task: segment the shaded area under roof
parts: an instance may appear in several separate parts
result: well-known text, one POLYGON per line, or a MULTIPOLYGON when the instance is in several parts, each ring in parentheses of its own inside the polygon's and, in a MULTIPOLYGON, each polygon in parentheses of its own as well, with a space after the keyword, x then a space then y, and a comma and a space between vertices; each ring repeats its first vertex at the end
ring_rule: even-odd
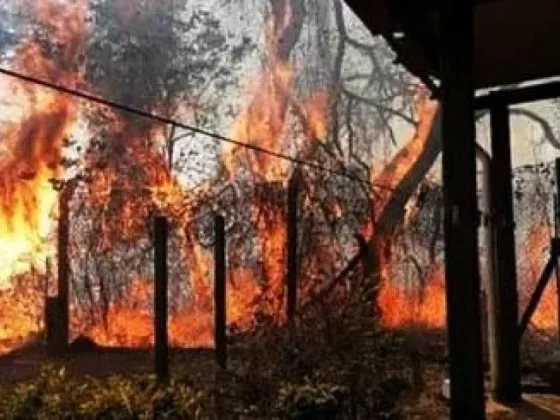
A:
MULTIPOLYGON (((560 0, 476 0, 475 7, 475 83, 477 89, 516 84, 560 75, 560 47, 557 42, 560 38, 560 0)), ((439 19, 436 10, 437 0, 345 0, 348 5, 374 34, 384 36, 397 54, 400 61, 413 73, 432 86, 431 79, 439 80, 439 40, 440 36, 439 19)))

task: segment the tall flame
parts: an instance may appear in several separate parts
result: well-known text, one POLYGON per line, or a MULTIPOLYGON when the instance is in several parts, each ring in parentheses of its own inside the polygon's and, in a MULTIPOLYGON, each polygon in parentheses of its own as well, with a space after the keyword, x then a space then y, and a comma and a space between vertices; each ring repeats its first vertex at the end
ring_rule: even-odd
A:
POLYGON ((379 272, 380 289, 378 303, 381 313, 382 322, 390 326, 395 327, 407 324, 417 324, 437 328, 443 327, 445 320, 445 296, 443 284, 443 274, 440 268, 433 267, 426 286, 423 290, 408 290, 405 286, 398 284, 399 279, 392 278, 394 268, 391 259, 392 238, 385 235, 377 235, 374 226, 395 193, 398 186, 424 151, 431 134, 439 106, 437 102, 429 99, 428 93, 423 89, 419 89, 416 101, 416 111, 418 122, 411 140, 399 150, 389 163, 378 173, 372 174, 372 187, 377 195, 370 222, 363 227, 362 235, 373 240, 380 267, 379 272))
MULTIPOLYGON (((12 98, 13 107, 5 113, 9 120, 0 127, 2 140, 0 154, 0 249, 0 287, 14 290, 2 292, 0 298, 3 307, 0 316, 0 341, 15 334, 9 330, 17 329, 16 337, 22 337, 40 328, 36 319, 41 307, 30 284, 16 288, 15 280, 24 278, 32 266, 43 267, 47 256, 51 253, 48 237, 53 227, 52 211, 56 209, 58 195, 50 181, 61 175, 61 155, 63 146, 77 117, 77 106, 70 98, 42 88, 3 77, 0 81, 1 96, 12 98)), ((58 6, 37 0, 33 11, 38 23, 50 26, 52 40, 60 47, 49 56, 35 42, 28 40, 21 42, 16 49, 12 69, 70 87, 79 82, 80 74, 77 65, 83 45, 85 9, 82 5, 58 6)))
POLYGON ((402 287, 392 283, 385 283, 381 289, 379 294, 378 303, 381 309, 383 324, 389 327, 420 326, 431 328, 444 328, 446 320, 445 286, 443 268, 441 266, 432 268, 424 287, 409 289, 402 287))
MULTIPOLYGON (((290 161, 273 156, 280 153, 292 154, 328 137, 327 107, 329 102, 328 94, 320 92, 301 99, 295 92, 295 71, 287 60, 278 55, 278 39, 288 26, 293 14, 288 10, 279 21, 271 20, 267 28, 267 62, 250 90, 250 99, 234 121, 230 135, 236 141, 272 151, 272 155, 225 142, 221 157, 229 181, 244 181, 248 172, 253 176, 255 191, 250 206, 260 263, 233 266, 228 273, 227 312, 229 326, 246 329, 255 326, 257 315, 264 314, 282 323, 287 239, 285 201, 284 197, 292 167, 290 161), (302 133, 294 133, 292 117, 303 125, 302 133)), ((169 331, 171 343, 180 346, 211 346, 213 338, 212 256, 189 230, 199 192, 202 202, 206 188, 187 191, 172 174, 169 163, 149 139, 161 143, 163 129, 148 124, 136 126, 121 115, 108 112, 107 150, 87 157, 86 166, 93 169, 84 199, 91 208, 99 210, 102 216, 97 222, 98 251, 106 252, 123 242, 134 244, 147 236, 147 223, 154 211, 164 213, 174 222, 183 255, 189 261, 183 266, 187 299, 170 313, 169 331)), ((48 181, 61 175, 60 159, 63 146, 77 117, 77 105, 68 98, 31 86, 2 79, 0 91, 18 102, 11 121, 2 127, 3 148, 0 152, 0 246, 4 251, 0 258, 0 285, 29 271, 29 263, 22 262, 22 257, 31 254, 31 264, 41 264, 50 251, 47 237, 53 227, 51 212, 56 207, 57 195, 48 181)), ((419 123, 412 139, 396 155, 390 164, 372 178, 376 205, 369 224, 363 227, 364 236, 376 239, 381 263, 382 286, 378 297, 384 324, 393 328, 413 323, 434 327, 444 327, 445 307, 443 273, 439 265, 432 268, 424 289, 411 292, 392 280, 391 259, 383 255, 380 249, 390 244, 390 238, 376 238, 375 224, 392 197, 393 192, 425 149, 439 105, 420 94, 418 109, 419 123)), ((18 46, 14 68, 71 87, 80 81, 79 63, 84 41, 85 8, 80 5, 62 7, 37 0, 35 14, 38 20, 49 25, 57 45, 61 46, 54 59, 45 56, 38 44, 28 41, 18 46)), ((153 343, 153 279, 143 274, 127 277, 128 288, 106 308, 106 323, 96 320, 93 325, 82 324, 80 308, 74 308, 74 330, 89 336, 100 344, 119 346, 147 346, 153 343)), ((29 308, 16 305, 1 305, 0 310, 0 353, 5 339, 20 338, 41 328, 36 320, 41 306, 36 292, 29 301, 34 314, 22 316, 29 308)), ((335 244, 325 240, 327 251, 315 250, 309 260, 313 277, 321 277, 321 264, 332 263, 335 244)), ((16 288, 0 295, 0 302, 24 301, 16 288)), ((123 19, 134 19, 125 0, 118 2, 123 19)), ((547 322, 538 313, 534 321, 541 326, 547 322)), ((345 210, 334 203, 339 218, 345 210)))
MULTIPOLYGON (((58 197, 49 180, 60 175, 61 148, 76 118, 76 106, 69 98, 41 88, 2 78, 0 88, 2 95, 14 98, 18 111, 11 121, 2 127, 2 150, 0 157, 0 247, 4 250, 0 259, 0 282, 5 282, 11 274, 22 272, 28 268, 29 261, 21 261, 26 255, 35 265, 43 261, 48 250, 45 240, 52 227, 51 211, 55 206, 58 197)), ((79 75, 75 69, 83 42, 84 8, 76 5, 66 8, 56 7, 49 3, 37 2, 35 14, 40 23, 52 26, 52 37, 63 46, 56 59, 47 58, 37 44, 29 41, 17 46, 14 69, 70 87, 78 81, 79 75)))

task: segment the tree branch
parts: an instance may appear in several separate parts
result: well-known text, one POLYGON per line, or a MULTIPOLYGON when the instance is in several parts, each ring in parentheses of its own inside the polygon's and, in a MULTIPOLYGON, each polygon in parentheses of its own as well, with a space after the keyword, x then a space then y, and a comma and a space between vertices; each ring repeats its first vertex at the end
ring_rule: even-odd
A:
POLYGON ((556 137, 553 129, 547 120, 534 112, 523 108, 511 108, 510 111, 510 115, 514 115, 523 116, 537 123, 541 128, 543 132, 544 137, 548 142, 552 146, 556 149, 560 149, 560 141, 556 137))
POLYGON ((378 103, 371 99, 366 98, 347 89, 343 89, 343 93, 347 96, 355 100, 363 103, 384 112, 392 114, 402 119, 413 126, 416 126, 417 123, 414 119, 400 111, 396 110, 392 108, 378 103))

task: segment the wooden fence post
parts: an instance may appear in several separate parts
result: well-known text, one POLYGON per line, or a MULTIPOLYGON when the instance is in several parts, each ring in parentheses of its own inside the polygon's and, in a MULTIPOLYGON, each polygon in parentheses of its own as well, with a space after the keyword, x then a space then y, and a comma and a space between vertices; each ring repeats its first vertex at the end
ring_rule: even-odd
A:
POLYGON ((166 218, 158 215, 154 220, 154 275, 155 279, 154 296, 154 307, 155 371, 158 379, 162 380, 167 378, 169 373, 168 360, 168 332, 167 327, 168 313, 168 279, 167 256, 168 222, 166 218))
POLYGON ((227 369, 227 349, 226 326, 227 321, 226 306, 226 269, 225 246, 225 222, 224 217, 220 215, 216 215, 214 220, 215 226, 215 235, 214 258, 215 265, 214 280, 214 296, 215 334, 215 354, 217 364, 223 369, 227 369))
POLYGON ((57 238, 57 296, 58 302, 49 302, 49 317, 47 320, 51 329, 51 340, 52 350, 59 352, 63 352, 67 349, 69 337, 69 261, 68 253, 69 243, 69 197, 71 189, 65 184, 59 192, 59 216, 57 238))
POLYGON ((287 300, 287 321, 291 328, 294 326, 297 307, 297 302, 298 252, 298 203, 299 181, 299 174, 297 168, 289 182, 287 204, 287 248, 288 252, 287 259, 286 296, 287 300))

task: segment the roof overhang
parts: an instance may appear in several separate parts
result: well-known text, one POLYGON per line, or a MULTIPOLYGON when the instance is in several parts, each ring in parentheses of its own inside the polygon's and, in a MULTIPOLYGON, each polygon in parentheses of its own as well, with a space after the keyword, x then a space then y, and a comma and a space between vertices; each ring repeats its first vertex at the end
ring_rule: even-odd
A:
MULTIPOLYGON (((560 38, 560 0, 476 0, 475 5, 475 84, 477 89, 481 89, 512 85, 560 75, 560 48, 557 43, 560 38)), ((439 0, 346 0, 346 2, 371 31, 375 35, 382 35, 394 49, 400 62, 432 88, 438 84, 439 74, 440 27, 438 7, 439 0)))

